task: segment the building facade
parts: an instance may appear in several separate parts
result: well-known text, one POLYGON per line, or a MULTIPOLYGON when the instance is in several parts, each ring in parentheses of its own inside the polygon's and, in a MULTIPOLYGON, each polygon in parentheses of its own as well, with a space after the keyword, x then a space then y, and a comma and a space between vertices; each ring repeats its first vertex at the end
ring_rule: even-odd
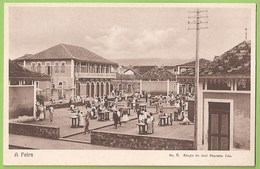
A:
POLYGON ((85 97, 90 96, 92 97, 97 96, 101 96, 106 94, 110 94, 111 88, 111 79, 116 78, 116 74, 114 70, 117 64, 111 61, 107 60, 100 56, 82 47, 71 45, 64 44, 60 44, 45 50, 33 55, 26 55, 22 57, 15 60, 18 63, 24 67, 34 72, 43 73, 51 77, 51 95, 52 99, 56 100, 63 99, 68 99, 77 96, 85 97))
POLYGON ((36 88, 38 92, 41 92, 45 94, 43 95, 48 95, 49 92, 50 94, 51 82, 51 77, 45 74, 40 73, 31 71, 21 66, 15 62, 11 60, 9 60, 9 85, 35 85, 36 88))
MULTIPOLYGON (((197 148, 203 150, 233 150, 237 149, 250 150, 250 143, 252 140, 250 133, 252 125, 251 115, 253 114, 252 97, 254 97, 253 89, 251 83, 251 41, 243 41, 243 42, 234 47, 222 55, 217 57, 211 62, 205 66, 200 68, 200 82, 198 87, 197 132, 197 148)), ((180 83, 194 83, 194 76, 187 74, 185 75, 179 76, 180 83)))

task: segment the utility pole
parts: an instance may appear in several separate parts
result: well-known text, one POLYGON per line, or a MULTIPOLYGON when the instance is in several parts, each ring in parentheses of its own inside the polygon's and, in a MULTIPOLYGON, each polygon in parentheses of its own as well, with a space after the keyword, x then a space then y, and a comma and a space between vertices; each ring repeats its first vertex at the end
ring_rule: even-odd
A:
POLYGON ((245 28, 245 41, 247 41, 247 28, 245 28))
POLYGON ((188 16, 189 22, 188 20, 188 24, 195 25, 195 27, 190 28, 189 26, 188 30, 196 30, 196 44, 195 63, 195 81, 194 79, 195 87, 195 91, 194 110, 194 124, 195 122, 194 129, 194 149, 197 150, 198 148, 198 137, 197 133, 198 127, 198 105, 199 83, 199 34, 201 29, 206 29, 209 27, 202 27, 201 25, 209 23, 206 21, 202 21, 205 20, 209 17, 206 15, 208 11, 206 10, 201 10, 198 8, 195 10, 187 12, 190 14, 188 15, 193 14, 193 16, 188 16), (202 14, 204 15, 201 15, 202 14), (191 20, 193 21, 190 21, 191 20))

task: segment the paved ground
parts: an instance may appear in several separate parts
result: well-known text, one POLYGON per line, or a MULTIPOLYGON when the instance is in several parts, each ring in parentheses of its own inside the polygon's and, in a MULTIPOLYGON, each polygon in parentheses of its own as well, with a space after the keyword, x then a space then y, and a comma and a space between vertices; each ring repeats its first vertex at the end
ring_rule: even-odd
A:
MULTIPOLYGON (((172 125, 160 126, 158 124, 159 120, 157 115, 155 115, 154 132, 153 134, 149 134, 149 136, 155 137, 166 138, 176 139, 189 140, 193 140, 194 138, 194 125, 186 125, 180 124, 182 123, 178 121, 174 121, 172 125)), ((112 127, 113 126, 100 129, 97 131, 103 131, 119 133, 126 134, 137 135, 141 135, 138 133, 139 131, 137 124, 136 126, 137 120, 134 120, 127 123, 125 123, 121 126, 120 126, 116 129, 115 129, 112 127)))
MULTIPOLYGON (((46 115, 47 113, 47 117, 46 119, 42 121, 38 121, 32 122, 30 123, 41 125, 53 126, 57 126, 60 127, 60 137, 68 137, 68 136, 83 132, 85 130, 82 128, 71 128, 71 120, 69 117, 73 115, 70 111, 69 108, 62 108, 58 109, 55 109, 54 115, 54 119, 51 123, 49 120, 49 115, 47 111, 46 115)), ((90 121, 90 125, 89 127, 91 130, 113 124, 112 115, 112 113, 110 113, 109 116, 110 120, 106 121, 99 121, 95 119, 90 121)), ((135 113, 132 109, 130 114, 129 119, 133 119, 137 117, 136 112, 135 113)), ((153 106, 152 108, 150 105, 147 109, 149 111, 154 113, 155 111, 155 107, 153 106)), ((86 110, 85 107, 80 106, 78 107, 83 113, 87 111, 86 110)), ((118 107, 122 107, 122 106, 127 103, 124 101, 122 101, 118 107)))
MULTIPOLYGON (((72 119, 68 118, 74 114, 70 112, 69 108, 62 108, 58 109, 55 109, 54 115, 54 119, 51 123, 49 120, 49 115, 47 111, 47 117, 46 119, 42 121, 38 121, 32 122, 34 124, 52 126, 56 126, 60 127, 60 137, 67 137, 67 136, 82 132, 85 130, 82 128, 71 128, 71 120, 72 119)), ((110 113, 109 116, 110 120, 106 121, 99 121, 95 119, 92 120, 91 119, 89 128, 92 129, 94 129, 109 125, 113 124, 112 115, 112 113, 110 113)), ((131 109, 131 114, 129 118, 131 119, 136 118, 136 113, 132 110, 131 109)), ((86 110, 85 107, 80 106, 78 107, 83 113, 87 111, 86 110)), ((121 102, 121 104, 124 104, 124 102, 121 102)))
MULTIPOLYGON (((150 136, 160 137, 173 138, 175 137, 181 139, 193 139, 194 130, 193 129, 193 125, 187 126, 180 125, 178 122, 174 123, 173 126, 165 126, 161 127, 157 126, 158 122, 158 120, 155 123, 155 133, 150 136), (174 130, 174 132, 171 131, 174 130)), ((113 125, 113 121, 111 121, 109 126, 103 127, 97 130, 112 132, 116 132, 124 134, 138 134, 138 129, 136 125, 137 121, 137 117, 136 112, 132 111, 131 109, 130 121, 126 123, 122 123, 122 126, 119 126, 118 129, 114 129, 113 125)), ((85 141, 90 143, 91 140, 90 135, 83 135, 83 133, 79 133, 65 138, 76 140, 85 141)), ((155 112, 155 107, 150 107, 150 106, 146 109, 150 112, 156 113, 155 112)), ((93 126, 89 128, 94 129, 96 129, 94 127, 96 122, 105 124, 105 122, 101 122, 94 120, 92 124, 93 124, 93 126)), ((164 109, 165 113, 169 113, 173 110, 170 108, 166 108, 164 109)), ((155 118, 158 119, 156 115, 155 114, 155 118)))
POLYGON ((16 147, 30 148, 35 149, 51 149, 60 150, 58 149, 67 150, 72 150, 70 149, 77 150, 115 150, 120 148, 114 148, 110 147, 100 146, 90 144, 82 143, 71 142, 59 140, 46 139, 42 138, 26 136, 9 134, 9 145, 12 145, 16 147))
MULTIPOLYGON (((90 143, 90 134, 83 135, 83 128, 71 128, 71 119, 68 117, 72 115, 67 107, 60 109, 56 109, 54 116, 54 121, 50 123, 48 113, 47 114, 47 119, 43 121, 33 122, 33 123, 41 125, 56 126, 60 127, 60 134, 63 138, 74 141, 54 140, 34 137, 17 135, 10 134, 10 141, 9 143, 15 147, 20 147, 38 149, 89 149, 91 150, 100 149, 104 150, 109 149, 115 149, 110 147, 99 146, 88 144, 86 143, 90 143)), ((194 129, 194 125, 182 125, 178 122, 174 122, 173 125, 165 126, 158 126, 158 118, 156 114, 155 116, 156 120, 155 125, 155 133, 149 136, 168 138, 179 139, 193 140, 194 129)), ((138 135, 138 128, 136 124, 137 120, 136 121, 137 116, 135 111, 131 110, 130 121, 122 124, 123 125, 114 130, 112 118, 112 113, 110 113, 110 121, 105 121, 91 120, 90 125, 90 130, 97 129, 103 131, 120 133, 125 134, 129 134, 138 135)), ((155 113, 155 107, 148 106, 147 109, 150 112, 155 113)), ((172 108, 166 108, 163 110, 167 113, 174 111, 172 108)), ((83 106, 78 108, 84 112, 87 111, 83 106)), ((126 102, 124 101, 119 103, 123 106, 126 102)))

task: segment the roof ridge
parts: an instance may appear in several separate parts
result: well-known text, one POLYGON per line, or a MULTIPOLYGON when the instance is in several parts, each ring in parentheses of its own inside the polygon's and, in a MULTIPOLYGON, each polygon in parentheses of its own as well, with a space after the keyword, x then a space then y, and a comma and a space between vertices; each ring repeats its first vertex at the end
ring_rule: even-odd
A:
POLYGON ((64 44, 61 43, 61 45, 71 57, 75 59, 75 58, 64 45, 64 44))
POLYGON ((79 59, 77 57, 73 56, 65 46, 65 45, 73 47, 79 48, 88 52, 91 56, 92 57, 97 57, 102 60, 106 61, 116 64, 118 63, 109 60, 90 50, 85 48, 85 47, 74 45, 69 44, 65 44, 61 43, 61 44, 65 49, 74 59, 79 59))

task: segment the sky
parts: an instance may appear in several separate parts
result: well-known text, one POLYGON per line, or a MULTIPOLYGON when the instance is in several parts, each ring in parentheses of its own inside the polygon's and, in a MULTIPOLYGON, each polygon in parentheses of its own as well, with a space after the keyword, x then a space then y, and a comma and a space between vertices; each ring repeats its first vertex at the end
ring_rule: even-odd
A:
MULTIPOLYGON (((186 59, 190 59, 195 57, 195 31, 187 28, 195 26, 187 24, 188 20, 188 15, 193 16, 187 12, 194 8, 155 7, 151 8, 145 7, 140 8, 132 7, 40 7, 9 7, 9 58, 14 59, 27 54, 34 54, 61 43, 81 46, 107 59, 137 58, 186 59)), ((202 21, 208 21, 208 24, 200 25, 209 28, 200 30, 199 43, 199 54, 200 58, 212 59, 216 56, 220 55, 234 46, 245 40, 245 28, 247 28, 248 39, 250 40, 251 34, 251 10, 248 8, 208 8, 208 19, 202 19, 202 21)))

